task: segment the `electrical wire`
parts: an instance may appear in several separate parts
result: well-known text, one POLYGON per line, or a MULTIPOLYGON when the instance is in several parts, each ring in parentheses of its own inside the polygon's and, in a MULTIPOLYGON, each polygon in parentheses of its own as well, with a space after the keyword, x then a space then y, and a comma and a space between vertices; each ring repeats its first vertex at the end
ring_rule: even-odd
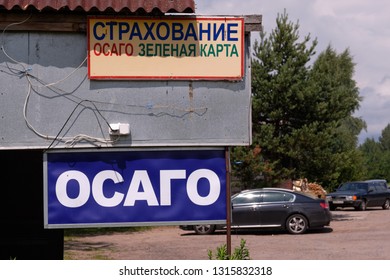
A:
MULTIPOLYGON (((31 18, 32 14, 30 14, 27 18, 20 22, 12 23, 5 27, 2 33, 2 39, 1 50, 6 57, 12 62, 20 66, 22 70, 14 68, 9 66, 7 61, 5 62, 10 74, 20 77, 25 77, 28 83, 28 88, 23 107, 23 116, 27 126, 31 130, 38 136, 44 139, 52 141, 47 149, 51 149, 56 141, 61 142, 70 147, 74 146, 78 143, 84 141, 88 142, 92 144, 98 143, 105 144, 112 144, 119 140, 119 135, 114 139, 110 139, 95 137, 83 134, 79 134, 75 136, 62 137, 60 136, 79 106, 84 106, 84 108, 89 108, 83 103, 88 103, 92 105, 94 109, 91 109, 94 113, 99 126, 102 127, 100 123, 99 116, 103 119, 107 127, 111 129, 110 125, 107 119, 105 118, 96 104, 107 104, 116 106, 135 107, 142 108, 148 110, 155 110, 168 109, 181 111, 185 113, 179 115, 175 115, 171 113, 165 112, 154 113, 146 112, 145 115, 158 117, 165 116, 169 116, 181 118, 188 114, 194 113, 200 116, 204 115, 207 111, 207 107, 183 109, 181 107, 169 105, 157 105, 149 104, 145 106, 139 105, 122 104, 81 99, 76 96, 68 99, 76 103, 76 105, 59 131, 55 136, 46 135, 37 131, 29 121, 27 111, 28 105, 32 91, 33 91, 39 94, 38 89, 47 88, 59 95, 57 96, 65 97, 66 94, 70 94, 75 92, 79 86, 73 91, 68 93, 55 86, 65 81, 77 72, 87 62, 87 55, 83 60, 76 68, 63 78, 54 82, 46 83, 31 73, 32 68, 29 68, 9 55, 5 48, 5 33, 11 26, 24 24, 31 18), (39 84, 33 82, 34 79, 39 84)), ((105 134, 101 131, 103 136, 105 134)))
MULTIPOLYGON (((5 33, 9 27, 10 28, 12 26, 24 24, 26 22, 32 17, 32 14, 30 14, 26 19, 20 22, 11 23, 5 27, 2 33, 2 42, 1 49, 5 56, 10 60, 16 64, 22 66, 23 70, 23 71, 20 72, 27 72, 27 70, 25 66, 20 62, 14 59, 10 56, 8 54, 5 49, 4 44, 5 46, 5 33)), ((6 61, 6 64, 8 68, 12 73, 13 72, 10 67, 8 67, 8 63, 6 61)), ((16 74, 17 74, 17 72, 13 73, 16 74)))
MULTIPOLYGON (((101 113, 94 103, 88 100, 82 100, 76 105, 59 131, 56 136, 50 136, 40 133, 32 126, 28 120, 27 115, 27 107, 28 101, 30 97, 31 91, 31 86, 29 83, 29 89, 26 98, 23 110, 23 114, 25 121, 27 125, 34 133, 43 138, 47 140, 53 140, 49 146, 46 150, 49 150, 53 146, 56 141, 64 142, 66 144, 70 146, 74 146, 75 144, 84 140, 91 143, 95 143, 112 144, 116 142, 119 137, 116 139, 110 140, 103 138, 93 137, 83 134, 79 134, 75 136, 71 137, 60 137, 60 135, 65 128, 68 123, 73 115, 81 104, 85 102, 90 102, 98 113, 103 119, 110 128, 111 128, 108 122, 101 113)), ((98 119, 99 125, 100 123, 98 119)))
MULTIPOLYGON (((10 73, 25 76, 28 82, 28 89, 23 108, 23 116, 26 123, 30 130, 31 130, 38 136, 47 140, 52 140, 52 142, 48 148, 52 146, 56 140, 59 141, 64 141, 66 145, 66 143, 70 143, 73 145, 78 142, 85 140, 92 143, 97 142, 106 143, 104 144, 114 143, 117 139, 112 140, 103 138, 94 137, 82 134, 77 135, 73 137, 59 137, 59 136, 72 116, 76 110, 85 100, 80 101, 76 106, 56 136, 51 136, 43 134, 36 130, 33 126, 29 121, 27 115, 27 110, 28 104, 31 94, 32 88, 35 87, 41 88, 44 87, 49 88, 54 86, 68 79, 82 67, 85 63, 87 59, 87 55, 83 60, 78 67, 77 67, 65 77, 55 82, 49 83, 48 84, 34 85, 31 79, 33 76, 28 73, 31 69, 29 69, 21 62, 15 59, 8 54, 5 48, 5 33, 10 27, 23 24, 30 20, 32 13, 27 18, 22 21, 10 24, 5 27, 2 33, 2 39, 1 50, 3 53, 9 60, 17 65, 21 66, 23 70, 20 71, 16 69, 11 68, 6 61, 6 65, 10 73)), ((110 127, 108 122, 101 113, 93 102, 89 101, 93 105, 96 111, 102 117, 106 124, 110 127)), ((100 123, 98 119, 99 125, 100 123)))

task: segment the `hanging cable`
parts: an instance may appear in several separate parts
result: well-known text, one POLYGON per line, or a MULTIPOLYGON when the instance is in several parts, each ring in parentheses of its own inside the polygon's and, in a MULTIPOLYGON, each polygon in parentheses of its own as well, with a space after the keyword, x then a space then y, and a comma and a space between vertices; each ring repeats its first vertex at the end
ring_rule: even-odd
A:
MULTIPOLYGON (((20 22, 12 23, 6 26, 3 31, 2 34, 2 42, 1 49, 4 54, 8 59, 17 64, 23 67, 23 71, 20 72, 24 72, 26 73, 28 71, 24 65, 20 62, 14 59, 10 56, 8 54, 5 49, 5 33, 9 27, 10 28, 12 26, 24 24, 26 22, 32 17, 32 14, 30 14, 26 19, 20 22)), ((12 73, 17 74, 16 70, 15 72, 9 67, 7 61, 6 64, 8 68, 12 73)))
MULTIPOLYGON (((10 61, 21 67, 22 70, 9 66, 7 61, 5 62, 9 73, 7 74, 15 75, 26 78, 28 84, 28 88, 23 107, 23 116, 28 128, 32 130, 35 134, 44 139, 52 141, 48 148, 49 149, 53 146, 56 141, 62 142, 66 145, 73 146, 82 141, 86 141, 90 143, 98 143, 111 144, 119 140, 119 136, 115 139, 108 139, 90 136, 83 134, 79 134, 75 136, 63 137, 60 136, 73 115, 80 106, 85 106, 84 103, 89 102, 93 108, 90 108, 94 113, 100 128, 101 126, 99 116, 103 119, 106 125, 111 129, 109 122, 103 115, 101 111, 95 104, 104 104, 114 106, 138 108, 145 110, 147 112, 133 114, 138 114, 157 117, 167 116, 181 118, 188 114, 195 114, 202 117, 207 111, 208 107, 194 108, 182 108, 181 106, 152 104, 142 105, 136 105, 98 101, 82 99, 76 96, 70 95, 75 92, 81 84, 69 93, 55 86, 68 79, 84 66, 87 60, 87 55, 79 65, 63 78, 56 81, 47 83, 32 74, 32 69, 10 56, 5 49, 5 33, 10 27, 23 24, 30 20, 32 13, 27 18, 20 22, 12 23, 5 27, 2 33, 1 50, 10 61), (73 110, 59 131, 55 136, 46 135, 36 130, 30 122, 28 118, 27 110, 32 91, 40 95, 39 89, 46 88, 54 92, 60 97, 65 97, 76 104, 73 110), (168 109, 176 111, 185 112, 182 114, 168 112, 168 109), (166 112, 148 112, 152 110, 166 110, 166 112)), ((130 114, 124 108, 120 113, 130 114)), ((100 132, 104 135, 103 131, 100 132)))

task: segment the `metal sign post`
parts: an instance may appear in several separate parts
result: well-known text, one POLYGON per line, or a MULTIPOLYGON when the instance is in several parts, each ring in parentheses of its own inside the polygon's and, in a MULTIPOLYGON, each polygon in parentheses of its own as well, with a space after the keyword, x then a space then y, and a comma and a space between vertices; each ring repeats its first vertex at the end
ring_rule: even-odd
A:
POLYGON ((231 253, 231 191, 230 176, 231 172, 230 157, 230 151, 229 147, 226 147, 225 151, 226 167, 226 208, 227 212, 226 219, 227 223, 226 228, 227 249, 227 253, 230 257, 231 253))

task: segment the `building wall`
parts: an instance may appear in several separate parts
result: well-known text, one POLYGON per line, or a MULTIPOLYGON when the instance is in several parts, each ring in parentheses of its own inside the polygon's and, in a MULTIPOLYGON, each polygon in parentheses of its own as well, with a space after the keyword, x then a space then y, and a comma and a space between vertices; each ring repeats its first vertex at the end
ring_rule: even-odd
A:
POLYGON ((70 147, 105 147, 224 146, 247 145, 251 143, 250 32, 245 35, 245 75, 243 80, 238 82, 220 81, 143 81, 87 80, 87 39, 83 15, 79 21, 74 15, 32 15, 33 22, 20 25, 8 24, 25 19, 25 15, 0 16, 4 29, 0 41, 0 156, 5 166, 0 173, 2 179, 2 196, 4 201, 1 205, 3 237, 0 241, 0 259, 63 259, 63 229, 43 229, 43 155, 46 149, 70 147), (118 137, 109 135, 109 123, 129 123, 131 135, 118 137))
POLYGON ((184 146, 215 146, 248 145, 251 139, 250 57, 249 32, 246 36, 246 55, 245 76, 243 80, 238 82, 224 81, 161 81, 157 80, 147 81, 89 80, 87 76, 87 38, 85 33, 46 32, 10 32, 3 33, 2 46, 4 51, 0 51, 0 141, 0 149, 44 149, 48 148, 98 146, 107 147, 184 146), (108 123, 129 123, 131 135, 118 137, 109 135, 108 123), (103 141, 116 139, 115 143, 103 141))

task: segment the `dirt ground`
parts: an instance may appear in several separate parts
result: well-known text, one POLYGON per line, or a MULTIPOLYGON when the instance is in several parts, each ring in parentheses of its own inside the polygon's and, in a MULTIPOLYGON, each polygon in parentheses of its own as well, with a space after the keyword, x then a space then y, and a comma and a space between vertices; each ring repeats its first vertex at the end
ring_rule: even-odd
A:
MULTIPOLYGON (((233 232, 231 239, 233 249, 239 246, 241 239, 245 239, 250 253, 250 258, 254 260, 357 260, 365 259, 370 260, 380 259, 390 260, 390 211, 378 209, 369 209, 363 212, 351 210, 333 211, 333 220, 329 227, 319 230, 314 230, 302 235, 293 235, 279 231, 269 231, 233 232)), ((118 233, 95 236, 72 237, 66 240, 64 246, 64 259, 92 260, 101 259, 126 260, 208 260, 208 250, 215 251, 217 247, 226 244, 226 232, 218 232, 211 235, 201 236, 189 231, 184 231, 175 226, 163 226, 140 232, 126 233, 118 233)))

